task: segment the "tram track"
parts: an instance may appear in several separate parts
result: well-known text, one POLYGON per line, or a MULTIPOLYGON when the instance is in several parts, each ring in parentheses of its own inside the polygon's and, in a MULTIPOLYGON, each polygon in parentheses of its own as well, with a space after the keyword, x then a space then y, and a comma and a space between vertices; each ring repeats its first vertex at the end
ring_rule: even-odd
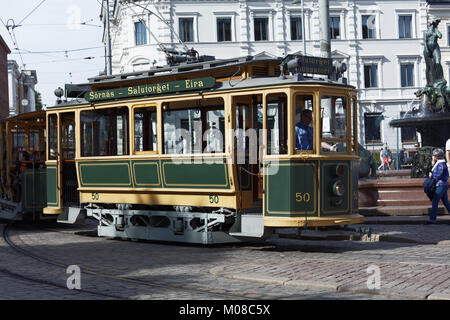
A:
MULTIPOLYGON (((214 297, 218 299, 238 299, 253 300, 254 298, 232 292, 222 293, 214 292, 215 290, 202 287, 200 288, 186 284, 165 282, 162 280, 157 283, 101 272, 99 272, 80 266, 80 273, 92 277, 99 277, 110 280, 118 281, 125 284, 154 289, 183 291, 186 293, 192 293, 204 295, 207 294, 209 298, 214 297)), ((32 252, 16 244, 9 235, 12 225, 10 222, 3 228, 3 238, 9 247, 22 255, 42 263, 66 270, 69 265, 64 262, 51 259, 32 252)), ((61 288, 68 290, 67 287, 48 281, 25 276, 0 268, 0 272, 10 276, 34 282, 61 288)), ((112 295, 85 289, 77 289, 77 291, 113 299, 129 299, 129 296, 112 295)), ((52 229, 39 227, 42 230, 58 233, 67 233, 67 231, 60 231, 52 229)), ((82 237, 82 235, 70 232, 70 234, 82 237)))
MULTIPOLYGON (((47 280, 40 278, 29 276, 16 272, 10 270, 4 267, 0 267, 0 273, 11 278, 24 281, 26 282, 45 285, 51 287, 65 290, 69 290, 67 287, 56 282, 47 280)), ((10 228, 12 223, 10 222, 4 226, 2 234, 3 235, 3 239, 8 246, 21 254, 34 259, 44 262, 46 262, 31 254, 27 254, 26 251, 15 245, 11 240, 8 235, 9 228, 10 228)), ((125 299, 123 297, 116 295, 102 293, 97 291, 82 289, 78 289, 72 293, 83 293, 95 296, 99 296, 103 298, 116 299, 125 299)), ((50 264, 57 265, 52 263, 50 264)))

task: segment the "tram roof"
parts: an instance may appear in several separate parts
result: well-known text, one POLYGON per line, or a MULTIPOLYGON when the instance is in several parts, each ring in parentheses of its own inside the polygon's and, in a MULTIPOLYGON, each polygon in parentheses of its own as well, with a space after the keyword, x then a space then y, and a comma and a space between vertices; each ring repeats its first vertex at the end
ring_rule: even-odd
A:
MULTIPOLYGON (((257 63, 264 63, 281 64, 282 58, 273 57, 265 54, 254 56, 247 56, 229 59, 212 60, 194 63, 182 63, 174 66, 158 67, 143 71, 105 76, 101 76, 89 78, 89 83, 73 84, 66 84, 66 97, 76 99, 62 102, 49 108, 56 108, 80 105, 89 104, 90 102, 81 97, 94 88, 112 88, 125 87, 133 82, 145 83, 164 78, 176 76, 191 79, 197 74, 207 71, 219 71, 227 68, 240 67, 257 63)), ((297 80, 295 76, 286 76, 284 80, 277 76, 256 76, 239 79, 233 79, 217 82, 211 91, 234 90, 244 89, 256 87, 266 87, 282 85, 322 85, 338 87, 342 87, 354 89, 355 87, 327 79, 312 78, 306 77, 302 80, 297 80)))
POLYGON ((17 115, 2 119, 0 121, 25 121, 34 120, 39 117, 45 117, 45 110, 37 110, 39 111, 35 111, 24 113, 22 113, 17 115))

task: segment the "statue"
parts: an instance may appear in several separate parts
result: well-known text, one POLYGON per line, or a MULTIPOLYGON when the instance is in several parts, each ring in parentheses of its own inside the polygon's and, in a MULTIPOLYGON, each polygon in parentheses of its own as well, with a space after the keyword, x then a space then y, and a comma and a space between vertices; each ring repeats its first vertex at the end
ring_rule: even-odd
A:
POLYGON ((425 95, 427 98, 426 104, 429 111, 434 112, 442 112, 447 111, 450 100, 450 90, 447 86, 447 83, 443 75, 443 69, 441 63, 441 56, 440 47, 437 40, 442 38, 442 35, 437 28, 440 22, 440 19, 435 19, 430 23, 428 28, 424 33, 424 55, 426 66, 426 76, 427 84, 425 88, 419 90, 414 94, 418 97, 425 95))
POLYGON ((411 174, 411 178, 417 178, 428 177, 428 173, 431 172, 432 167, 431 163, 432 153, 434 147, 430 147, 426 146, 427 147, 422 147, 414 156, 412 162, 411 174))
POLYGON ((436 19, 431 22, 428 29, 424 33, 424 56, 426 64, 426 71, 427 87, 431 87, 436 83, 444 80, 443 73, 443 69, 441 63, 441 56, 440 47, 437 40, 442 38, 442 34, 440 32, 437 28, 440 22, 440 19, 436 19))
POLYGON ((443 148, 447 140, 450 136, 450 89, 447 85, 447 81, 443 78, 443 69, 441 63, 441 54, 438 40, 442 38, 442 34, 437 30, 441 19, 436 19, 428 24, 428 28, 424 33, 424 55, 426 66, 426 78, 427 82, 426 86, 414 93, 418 97, 422 97, 423 101, 418 110, 413 109, 410 113, 410 117, 405 117, 401 119, 391 120, 390 125, 394 127, 413 127, 420 133, 422 146, 414 157, 412 162, 411 177, 416 178, 426 178, 431 168, 431 155, 433 148, 443 148))

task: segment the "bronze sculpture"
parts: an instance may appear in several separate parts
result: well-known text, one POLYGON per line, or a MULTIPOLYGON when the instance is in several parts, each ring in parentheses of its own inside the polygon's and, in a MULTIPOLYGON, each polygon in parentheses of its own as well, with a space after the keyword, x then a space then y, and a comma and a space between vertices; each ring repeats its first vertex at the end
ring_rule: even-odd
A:
POLYGON ((440 47, 437 40, 442 38, 442 33, 437 29, 441 19, 435 19, 428 25, 428 29, 424 33, 424 55, 426 66, 426 76, 427 84, 425 88, 419 90, 414 94, 418 97, 427 96, 426 104, 429 111, 434 112, 441 112, 448 111, 450 99, 450 88, 447 87, 447 82, 444 78, 443 73, 443 69, 441 63, 441 54, 440 47))
POLYGON ((441 53, 438 41, 442 36, 438 29, 440 19, 436 19, 428 24, 428 28, 424 33, 424 55, 426 66, 426 86, 413 94, 423 99, 421 106, 408 112, 403 119, 391 120, 390 125, 394 127, 414 127, 421 135, 422 146, 414 157, 411 172, 411 177, 416 178, 423 177, 427 177, 430 169, 430 161, 433 148, 441 148, 445 145, 445 141, 450 137, 450 90, 443 75, 443 69, 441 63, 441 53))

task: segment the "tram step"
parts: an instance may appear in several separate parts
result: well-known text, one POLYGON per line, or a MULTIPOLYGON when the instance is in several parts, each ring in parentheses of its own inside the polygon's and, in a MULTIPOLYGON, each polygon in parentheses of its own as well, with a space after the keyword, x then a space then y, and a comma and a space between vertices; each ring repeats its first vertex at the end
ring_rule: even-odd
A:
POLYGON ((64 208, 63 212, 58 216, 57 221, 58 223, 62 223, 71 224, 80 223, 84 220, 85 216, 85 214, 82 209, 69 207, 70 208, 64 208))
POLYGON ((229 235, 235 237, 239 237, 260 238, 263 236, 259 233, 245 233, 235 232, 233 233, 229 233, 229 235))
POLYGON ((237 226, 231 230, 229 234, 232 236, 253 237, 262 237, 264 234, 264 221, 262 215, 246 214, 242 214, 238 217, 237 226))

